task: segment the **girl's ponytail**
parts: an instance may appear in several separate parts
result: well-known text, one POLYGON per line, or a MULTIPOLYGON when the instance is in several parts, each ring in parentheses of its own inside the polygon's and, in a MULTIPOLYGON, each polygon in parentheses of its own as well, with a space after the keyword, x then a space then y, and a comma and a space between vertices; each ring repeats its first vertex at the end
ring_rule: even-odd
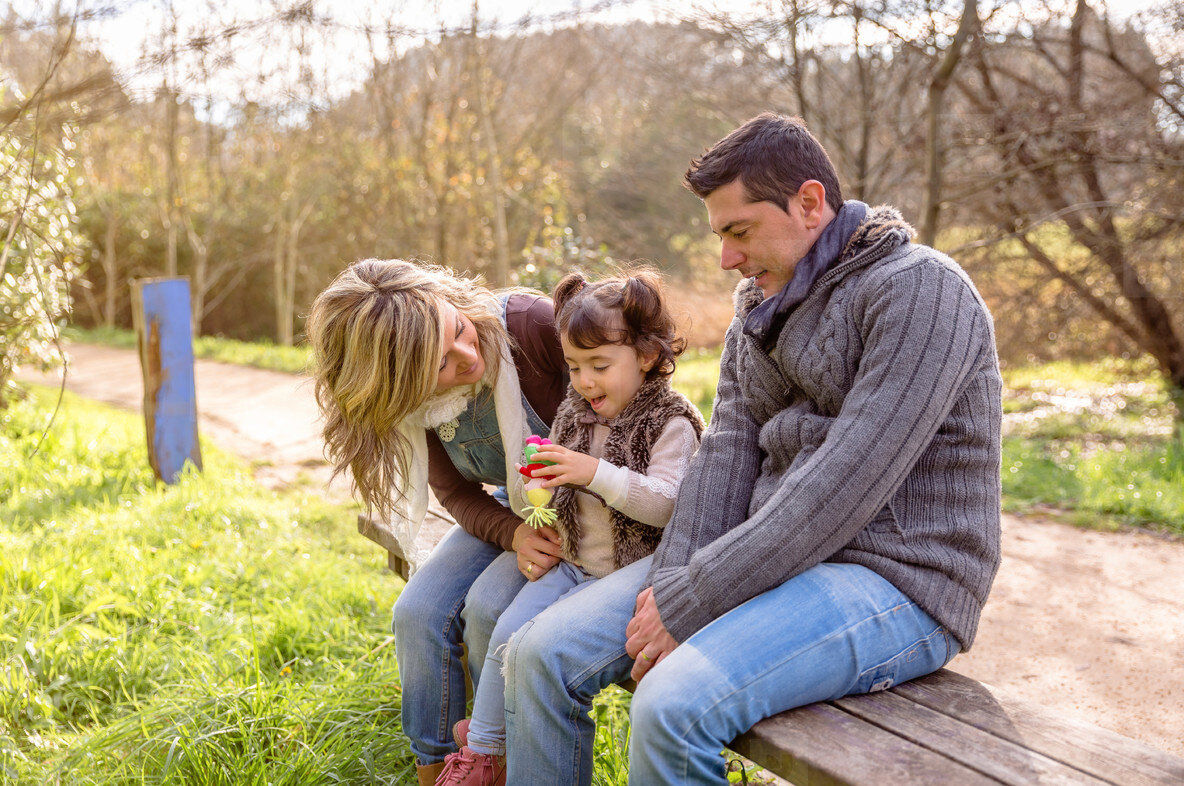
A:
POLYGON ((629 336, 630 343, 636 344, 638 340, 651 332, 654 322, 660 321, 665 311, 662 299, 661 282, 657 275, 648 270, 638 270, 629 274, 624 280, 621 292, 621 309, 629 336))
POLYGON ((573 272, 564 277, 553 289, 552 296, 556 318, 559 319, 566 305, 586 286, 587 282, 583 275, 578 272, 573 272))

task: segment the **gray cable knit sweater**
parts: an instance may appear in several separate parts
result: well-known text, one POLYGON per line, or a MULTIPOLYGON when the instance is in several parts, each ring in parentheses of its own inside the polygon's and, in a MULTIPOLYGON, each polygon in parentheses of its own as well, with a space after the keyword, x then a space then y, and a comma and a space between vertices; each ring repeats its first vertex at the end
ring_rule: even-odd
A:
POLYGON ((745 318, 764 296, 752 282, 743 281, 736 291, 736 316, 727 332, 713 416, 685 479, 649 576, 662 620, 679 642, 743 602, 824 561, 862 564, 883 576, 950 631, 969 650, 1000 559, 1001 382, 990 314, 970 280, 956 263, 933 249, 911 243, 912 230, 893 208, 874 208, 847 244, 836 266, 819 278, 804 301, 791 312, 770 352, 742 331, 745 318))

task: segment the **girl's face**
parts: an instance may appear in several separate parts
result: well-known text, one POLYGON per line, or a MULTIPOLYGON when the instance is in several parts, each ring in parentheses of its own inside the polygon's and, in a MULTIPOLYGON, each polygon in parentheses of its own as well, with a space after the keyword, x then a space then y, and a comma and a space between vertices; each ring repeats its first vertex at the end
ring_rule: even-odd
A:
POLYGON ((451 304, 440 300, 441 333, 442 355, 440 360, 436 391, 440 393, 460 385, 473 384, 480 381, 485 371, 485 363, 480 351, 478 335, 475 327, 469 318, 451 304))
POLYGON ((582 349, 570 343, 566 335, 560 335, 565 358, 569 368, 572 386, 591 406, 594 411, 603 417, 611 419, 621 413, 636 394, 645 380, 646 373, 652 368, 657 359, 656 353, 651 357, 641 357, 631 345, 605 344, 589 349, 582 349))

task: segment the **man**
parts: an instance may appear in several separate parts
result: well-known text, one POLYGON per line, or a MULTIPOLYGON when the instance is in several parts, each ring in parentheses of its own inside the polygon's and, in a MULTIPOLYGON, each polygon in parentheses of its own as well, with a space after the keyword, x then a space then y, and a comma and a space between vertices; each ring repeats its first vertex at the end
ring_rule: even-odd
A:
POLYGON ((585 714, 596 691, 630 671, 639 684, 631 706, 630 783, 724 783, 723 746, 764 717, 812 702, 881 689, 935 671, 971 644, 999 559, 1001 385, 990 314, 962 269, 935 250, 910 243, 912 231, 894 209, 842 201, 837 176, 826 152, 798 120, 766 113, 748 121, 691 164, 685 184, 705 202, 711 228, 721 239, 721 266, 744 276, 734 295, 736 316, 727 332, 712 420, 680 489, 674 513, 651 564, 637 563, 552 607, 521 632, 507 659, 508 783, 589 783, 593 726, 585 714))

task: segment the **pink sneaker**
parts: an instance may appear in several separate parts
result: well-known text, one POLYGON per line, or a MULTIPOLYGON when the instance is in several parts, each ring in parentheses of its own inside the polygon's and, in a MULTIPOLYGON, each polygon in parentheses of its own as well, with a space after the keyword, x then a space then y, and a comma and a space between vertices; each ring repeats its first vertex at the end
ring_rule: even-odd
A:
POLYGON ((435 782, 435 786, 506 786, 506 764, 504 756, 496 756, 478 753, 465 746, 457 753, 450 754, 446 757, 443 770, 435 782))
POLYGON ((458 748, 464 748, 467 744, 468 732, 471 720, 467 718, 459 721, 453 726, 453 739, 458 748))

